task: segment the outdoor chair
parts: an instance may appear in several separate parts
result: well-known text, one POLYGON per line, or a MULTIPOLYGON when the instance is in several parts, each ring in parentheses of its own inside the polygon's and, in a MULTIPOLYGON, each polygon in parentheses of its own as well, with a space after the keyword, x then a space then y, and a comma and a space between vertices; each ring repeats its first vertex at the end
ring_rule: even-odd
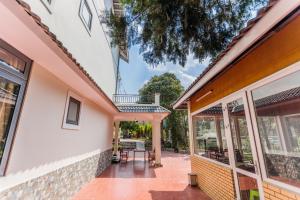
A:
POLYGON ((124 151, 123 148, 121 148, 119 149, 120 153, 120 162, 124 161, 122 162, 126 161, 124 162, 127 163, 128 157, 128 151, 124 151))
POLYGON ((148 151, 148 161, 150 162, 154 162, 155 160, 155 149, 152 151, 148 151))

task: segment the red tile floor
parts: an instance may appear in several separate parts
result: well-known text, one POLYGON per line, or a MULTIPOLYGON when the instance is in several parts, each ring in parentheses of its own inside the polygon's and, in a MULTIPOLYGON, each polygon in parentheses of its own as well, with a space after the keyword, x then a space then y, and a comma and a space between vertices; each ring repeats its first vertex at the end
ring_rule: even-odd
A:
POLYGON ((199 189, 188 186, 188 180, 187 175, 190 170, 190 161, 188 156, 180 154, 162 152, 162 161, 163 167, 156 168, 150 167, 148 162, 143 162, 143 155, 139 155, 134 162, 131 158, 126 164, 116 164, 112 165, 99 176, 83 187, 79 193, 74 196, 73 200, 195 200, 207 200, 211 199, 199 189))

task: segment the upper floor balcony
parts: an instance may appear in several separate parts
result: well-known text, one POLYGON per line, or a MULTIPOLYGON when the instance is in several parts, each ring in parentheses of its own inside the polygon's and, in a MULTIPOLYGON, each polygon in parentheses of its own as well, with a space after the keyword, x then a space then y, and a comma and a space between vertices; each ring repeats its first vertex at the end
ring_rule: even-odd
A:
POLYGON ((139 104, 144 105, 160 105, 160 95, 159 93, 155 93, 157 94, 144 96, 136 94, 114 94, 113 97, 113 102, 117 105, 122 105, 120 104, 127 105, 135 105, 139 104))
POLYGON ((138 95, 132 94, 117 94, 113 95, 113 101, 121 112, 134 113, 149 113, 147 114, 156 113, 170 113, 170 111, 160 105, 160 95, 161 94, 157 93, 155 95, 145 96, 138 95))

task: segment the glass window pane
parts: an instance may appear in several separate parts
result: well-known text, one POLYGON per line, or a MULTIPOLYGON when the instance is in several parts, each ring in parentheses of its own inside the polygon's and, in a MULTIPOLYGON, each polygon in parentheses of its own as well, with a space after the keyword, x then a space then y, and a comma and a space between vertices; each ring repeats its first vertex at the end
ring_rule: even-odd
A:
POLYGON ((298 71, 252 91, 252 93, 257 120, 262 149, 268 177, 300 188, 300 77, 300 72, 298 71))
POLYGON ((79 118, 80 106, 80 102, 77 100, 71 97, 70 96, 68 111, 67 116, 67 120, 66 118, 67 123, 77 125, 79 124, 79 118))
POLYGON ((224 123, 222 109, 222 105, 220 104, 215 106, 200 113, 194 116, 193 117, 194 141, 194 149, 196 154, 210 158, 227 164, 229 163, 228 151, 227 147, 227 143, 225 135, 224 123))
POLYGON ((240 194, 241 198, 241 200, 259 200, 259 192, 258 187, 257 180, 245 175, 238 173, 237 173, 239 185, 240 194))
POLYGON ((7 50, 0 47, 0 64, 2 64, 14 70, 19 72, 24 73, 26 65, 26 62, 24 61, 12 54, 8 51, 7 50))
POLYGON ((20 86, 3 78, 0 77, 0 164, 1 162, 4 151, 5 145, 6 144, 9 131, 11 125, 11 121, 13 116, 14 110, 20 88, 20 86))
POLYGON ((288 134, 286 136, 288 141, 290 141, 287 145, 287 152, 291 153, 300 154, 300 114, 298 115, 285 116, 283 117, 284 121, 284 125, 288 134))
POLYGON ((253 160, 252 152, 250 142, 249 134, 246 119, 243 100, 242 98, 239 99, 229 103, 227 106, 228 107, 230 124, 233 143, 235 159, 236 165, 238 168, 246 170, 254 173, 255 171, 253 160))
POLYGON ((260 135, 263 148, 267 153, 281 153, 283 150, 283 146, 282 142, 283 142, 280 137, 278 123, 277 124, 277 119, 276 117, 268 116, 270 117, 265 116, 261 116, 257 118, 258 122, 260 135))

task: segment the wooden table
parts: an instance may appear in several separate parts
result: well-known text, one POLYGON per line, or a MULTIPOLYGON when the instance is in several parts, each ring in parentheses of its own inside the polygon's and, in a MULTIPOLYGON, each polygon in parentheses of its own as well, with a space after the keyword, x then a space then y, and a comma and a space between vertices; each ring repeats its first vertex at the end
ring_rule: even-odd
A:
POLYGON ((133 150, 134 155, 133 156, 133 160, 135 160, 135 153, 138 152, 143 152, 144 154, 144 161, 146 161, 146 150, 140 149, 137 149, 133 150))

